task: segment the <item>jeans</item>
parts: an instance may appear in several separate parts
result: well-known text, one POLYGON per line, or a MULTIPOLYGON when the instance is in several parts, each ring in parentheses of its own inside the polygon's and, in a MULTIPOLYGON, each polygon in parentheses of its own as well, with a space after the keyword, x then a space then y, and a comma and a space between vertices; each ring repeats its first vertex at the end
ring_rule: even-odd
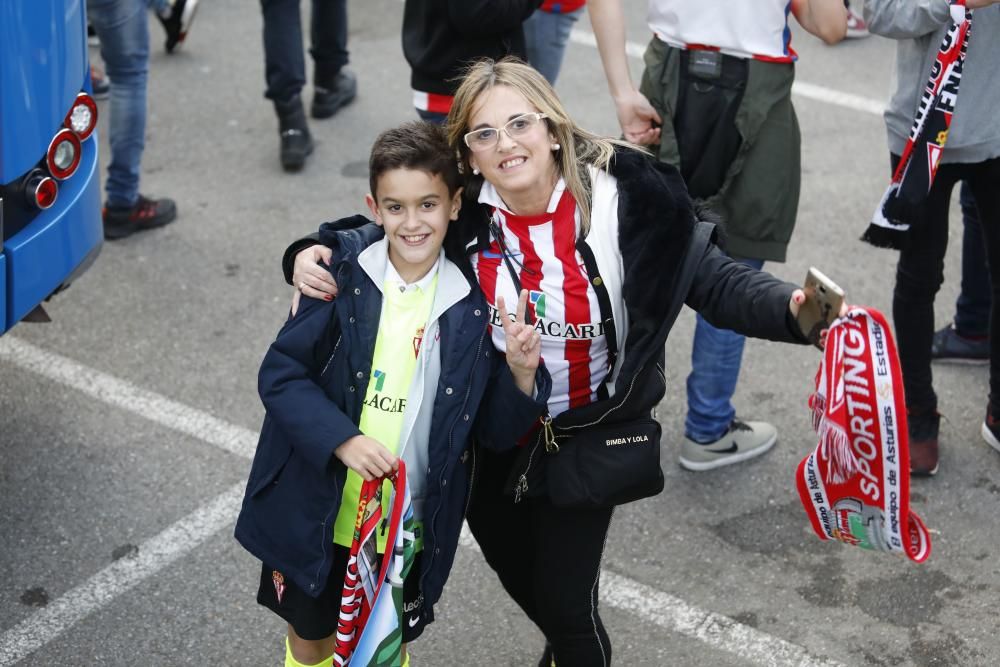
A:
MULTIPOLYGON (((692 370, 687 379, 687 393, 688 409, 685 421, 686 436, 698 443, 709 443, 717 440, 725 434, 736 414, 731 399, 735 391, 746 337, 730 330, 716 328, 703 319, 699 313, 697 317, 692 352, 692 370)), ((762 259, 733 258, 760 271, 764 263, 762 259)))
POLYGON ((988 336, 992 299, 990 291, 990 275, 983 242, 983 235, 975 199, 968 184, 963 181, 960 192, 960 203, 963 215, 962 264, 961 290, 956 302, 956 310, 954 320, 956 331, 966 336, 988 336))
POLYGON ((109 134, 111 153, 105 186, 107 207, 132 207, 139 197, 140 168, 144 144, 146 117, 146 95, 149 63, 148 4, 146 0, 87 0, 88 19, 99 37, 101 54, 110 82, 110 111, 109 134))
POLYGON ((496 453, 480 448, 481 463, 476 473, 467 517, 469 526, 488 564, 497 574, 505 590, 542 632, 552 647, 556 664, 577 667, 605 667, 611 664, 611 645, 598 611, 598 587, 602 557, 613 509, 571 509, 554 507, 545 496, 525 499, 515 504, 511 496, 504 493, 503 488, 520 451, 496 453))
POLYGON ((537 70, 554 86, 560 71, 566 46, 573 26, 583 11, 582 7, 567 13, 555 13, 537 10, 523 23, 526 42, 528 62, 537 70))
MULTIPOLYGON (((265 58, 266 98, 279 103, 287 103, 299 94, 305 83, 305 63, 300 13, 300 0, 261 0, 264 27, 263 36, 265 58)), ((312 0, 311 25, 311 45, 310 54, 315 64, 313 81, 318 85, 328 89, 342 67, 348 63, 347 39, 347 0, 312 0)))
MULTIPOLYGON (((948 238, 948 216, 953 186, 960 180, 966 181, 975 200, 980 218, 981 240, 989 264, 996 265, 1000 260, 1000 190, 995 186, 1000 180, 1000 157, 978 163, 953 163, 940 165, 930 191, 921 206, 921 219, 911 225, 903 248, 900 252, 893 298, 893 315, 908 409, 921 412, 937 409, 937 397, 932 385, 931 348, 934 331, 934 298, 943 281, 944 260, 948 238)), ((989 330, 990 340, 990 403, 995 408, 1000 406, 1000 309, 991 309, 989 330)), ((1000 303, 1000 271, 990 274, 990 290, 993 303, 1000 303)), ((893 169, 899 156, 892 156, 893 169)))

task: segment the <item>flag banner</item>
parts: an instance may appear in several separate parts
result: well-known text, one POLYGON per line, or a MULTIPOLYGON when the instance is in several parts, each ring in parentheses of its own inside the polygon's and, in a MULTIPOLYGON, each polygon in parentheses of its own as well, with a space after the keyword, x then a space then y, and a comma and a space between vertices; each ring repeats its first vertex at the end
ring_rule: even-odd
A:
POLYGON ((401 665, 403 606, 403 582, 412 566, 416 550, 414 517, 404 462, 400 459, 398 472, 380 479, 363 483, 347 570, 345 574, 334 656, 334 663, 340 667, 352 666, 392 667, 401 665), (383 515, 382 502, 384 481, 392 483, 388 516, 383 515), (385 533, 387 549, 393 550, 381 557, 377 552, 377 537, 380 532, 385 533))
POLYGON ((809 400, 814 427, 820 438, 816 449, 800 462, 795 478, 799 494, 815 533, 823 540, 833 540, 875 551, 903 553, 915 562, 922 562, 931 554, 930 536, 922 520, 910 510, 908 433, 902 378, 894 341, 883 314, 873 309, 856 307, 832 324, 827 336, 823 359, 816 376, 816 390, 809 400))
POLYGON ((862 239, 876 246, 900 249, 910 224, 919 218, 920 207, 931 188, 940 162, 957 102, 961 77, 971 31, 972 12, 966 10, 964 3, 951 5, 952 24, 942 40, 919 104, 906 144, 889 186, 882 198, 862 239))

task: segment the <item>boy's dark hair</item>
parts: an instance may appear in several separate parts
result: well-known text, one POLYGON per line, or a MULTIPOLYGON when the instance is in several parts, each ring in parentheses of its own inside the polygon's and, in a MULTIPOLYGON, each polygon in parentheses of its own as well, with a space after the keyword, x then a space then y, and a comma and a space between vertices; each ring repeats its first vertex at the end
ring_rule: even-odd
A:
POLYGON ((445 132, 440 126, 424 121, 409 121, 381 133, 376 139, 372 147, 369 162, 370 191, 377 201, 377 182, 379 177, 386 172, 395 169, 420 170, 442 178, 447 186, 450 195, 454 195, 460 185, 460 178, 457 161, 454 151, 449 146, 445 132))

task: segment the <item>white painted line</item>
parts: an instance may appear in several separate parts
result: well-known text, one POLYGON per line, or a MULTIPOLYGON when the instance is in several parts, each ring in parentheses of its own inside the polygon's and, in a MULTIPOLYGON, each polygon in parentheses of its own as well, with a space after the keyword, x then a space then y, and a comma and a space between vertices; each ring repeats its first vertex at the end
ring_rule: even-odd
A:
POLYGON ((79 621, 106 606, 116 598, 187 554, 219 531, 232 526, 237 516, 245 485, 241 482, 139 546, 138 554, 134 557, 125 557, 108 566, 82 584, 72 589, 0 636, 0 666, 12 665, 46 644, 79 621))
MULTIPOLYGON (((801 81, 794 81, 792 89, 793 95, 804 98, 825 103, 859 112, 881 116, 887 105, 885 101, 876 100, 801 81)), ((590 47, 596 48, 597 44, 593 33, 579 29, 574 29, 570 35, 570 40, 574 43, 590 47)), ((646 49, 646 45, 630 41, 626 41, 626 52, 629 57, 641 59, 646 49)))
MULTIPOLYGON (((11 665, 56 638, 63 631, 185 555, 221 529, 233 526, 245 486, 242 482, 140 546, 138 557, 116 562, 0 636, 0 667, 11 665)), ((8 335, 0 338, 0 360, 36 373, 109 404, 247 458, 252 458, 259 434, 135 386, 8 335)), ((811 656, 804 648, 737 622, 725 616, 699 609, 676 597, 607 570, 601 570, 603 603, 635 615, 651 623, 767 667, 837 667, 839 663, 811 656)), ((459 545, 469 549, 480 550, 464 524, 459 545)))
POLYGON ((73 388, 100 401, 139 415, 149 420, 221 448, 231 453, 247 458, 252 458, 258 438, 258 433, 223 421, 208 414, 108 375, 57 354, 49 352, 6 334, 0 338, 0 358, 59 383, 73 388))
MULTIPOLYGON (((810 655, 804 648, 737 622, 726 616, 694 607, 681 599, 607 570, 601 570, 600 599, 602 605, 608 605, 639 617, 666 630, 697 639, 714 648, 728 652, 759 665, 770 667, 843 667, 842 663, 810 655)), ((467 524, 463 524, 459 542, 461 546, 479 552, 479 547, 468 528, 467 524)))

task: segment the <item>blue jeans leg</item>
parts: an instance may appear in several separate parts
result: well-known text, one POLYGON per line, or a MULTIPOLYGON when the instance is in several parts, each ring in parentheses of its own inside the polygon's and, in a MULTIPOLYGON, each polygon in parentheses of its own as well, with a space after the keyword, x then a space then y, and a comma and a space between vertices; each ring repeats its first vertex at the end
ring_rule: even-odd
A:
MULTIPOLYGON (((707 443, 718 439, 726 432, 735 415, 735 409, 731 402, 737 383, 745 341, 745 337, 730 330, 718 329, 707 322, 697 314, 692 354, 692 370, 687 379, 687 393, 688 409, 685 422, 686 436, 696 442, 707 443)), ((734 259, 759 270, 763 265, 763 260, 739 258, 734 259)))
POLYGON ((111 91, 109 134, 111 154, 105 187, 108 207, 130 207, 138 200, 141 161, 144 148, 149 51, 147 4, 146 0, 87 0, 88 16, 100 40, 101 55, 110 81, 111 91))
POLYGON ((963 180, 960 192, 960 201, 963 217, 962 268, 961 289, 956 304, 955 327, 958 332, 966 336, 988 336, 992 301, 990 274, 985 252, 985 247, 978 209, 970 187, 963 180))
POLYGON ((526 42, 528 62, 537 70, 554 86, 560 71, 567 43, 573 26, 583 11, 582 7, 567 13, 553 13, 537 10, 523 23, 526 42))

